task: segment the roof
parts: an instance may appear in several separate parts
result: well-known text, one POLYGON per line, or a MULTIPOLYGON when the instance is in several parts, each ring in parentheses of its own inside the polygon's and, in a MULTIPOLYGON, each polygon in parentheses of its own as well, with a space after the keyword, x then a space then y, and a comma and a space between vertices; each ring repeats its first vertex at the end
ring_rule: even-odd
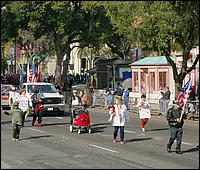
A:
POLYGON ((126 64, 130 64, 130 62, 126 60, 120 59, 118 59, 112 63, 115 65, 126 64))
MULTIPOLYGON (((131 64, 132 65, 139 65, 137 66, 142 65, 169 65, 168 61, 167 61, 165 56, 149 56, 151 57, 146 57, 142 59, 131 64)), ((173 60, 174 60, 174 58, 170 58, 173 60)))

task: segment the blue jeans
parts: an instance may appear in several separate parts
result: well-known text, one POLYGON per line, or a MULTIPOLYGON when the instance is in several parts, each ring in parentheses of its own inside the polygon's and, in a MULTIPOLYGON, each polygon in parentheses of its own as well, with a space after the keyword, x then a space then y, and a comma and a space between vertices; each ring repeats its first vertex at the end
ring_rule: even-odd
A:
POLYGON ((120 141, 124 141, 124 126, 114 126, 114 131, 113 136, 116 141, 118 130, 119 128, 120 130, 120 141))

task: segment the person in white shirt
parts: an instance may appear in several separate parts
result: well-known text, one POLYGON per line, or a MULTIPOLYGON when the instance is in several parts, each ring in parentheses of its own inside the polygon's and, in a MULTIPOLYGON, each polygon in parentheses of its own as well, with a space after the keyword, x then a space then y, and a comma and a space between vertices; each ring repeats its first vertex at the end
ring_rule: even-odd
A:
POLYGON ((122 96, 117 96, 116 99, 116 101, 114 105, 114 112, 116 113, 113 113, 113 125, 114 129, 113 136, 114 140, 113 138, 113 143, 116 143, 117 133, 118 133, 118 129, 120 129, 120 144, 124 144, 124 130, 125 122, 129 120, 129 117, 126 105, 124 104, 122 104, 122 96))

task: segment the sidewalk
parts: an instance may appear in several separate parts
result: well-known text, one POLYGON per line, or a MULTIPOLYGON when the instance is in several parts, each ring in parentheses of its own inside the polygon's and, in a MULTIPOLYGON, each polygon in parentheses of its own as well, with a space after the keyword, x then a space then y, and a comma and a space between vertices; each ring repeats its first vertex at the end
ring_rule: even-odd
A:
MULTIPOLYGON (((160 116, 159 114, 160 113, 159 106, 158 104, 152 104, 154 103, 150 104, 151 110, 151 115, 156 116, 160 116)), ((105 112, 109 110, 108 109, 106 106, 105 108, 100 106, 96 106, 95 108, 91 108, 93 109, 104 110, 105 112)), ((130 112, 137 113, 138 113, 138 108, 133 106, 134 107, 130 109, 130 112)), ((199 115, 196 115, 195 117, 195 121, 199 121, 199 115)), ((168 108, 170 108, 173 106, 171 105, 170 104, 168 108)), ((161 116, 162 117, 163 117, 165 116, 161 116)))

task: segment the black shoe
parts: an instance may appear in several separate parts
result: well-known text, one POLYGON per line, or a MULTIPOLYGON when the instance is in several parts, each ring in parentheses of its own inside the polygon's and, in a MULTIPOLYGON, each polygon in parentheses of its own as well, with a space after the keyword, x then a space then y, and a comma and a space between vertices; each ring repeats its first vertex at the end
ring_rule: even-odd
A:
POLYGON ((167 150, 170 154, 171 152, 171 148, 169 147, 167 147, 167 150))
POLYGON ((183 152, 181 151, 176 151, 176 154, 183 154, 183 152))

